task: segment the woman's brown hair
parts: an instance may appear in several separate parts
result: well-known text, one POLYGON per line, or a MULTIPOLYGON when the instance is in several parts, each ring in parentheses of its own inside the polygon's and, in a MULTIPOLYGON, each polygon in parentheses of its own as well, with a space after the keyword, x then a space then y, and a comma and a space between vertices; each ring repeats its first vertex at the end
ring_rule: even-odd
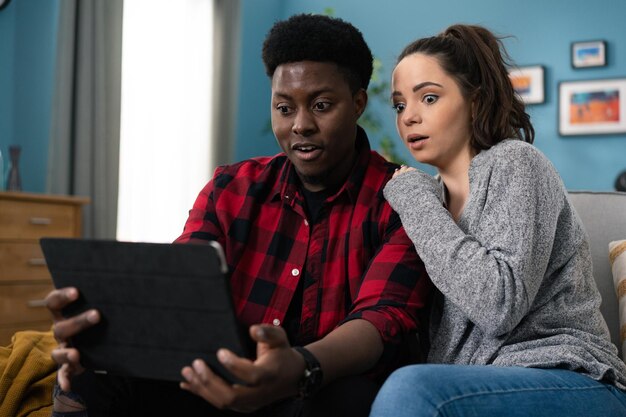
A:
POLYGON ((449 27, 437 36, 420 39, 408 45, 399 56, 398 62, 408 55, 419 53, 435 57, 439 62, 445 72, 456 80, 463 94, 473 103, 472 116, 472 133, 470 141, 472 147, 477 151, 488 149, 506 138, 516 138, 530 143, 534 142, 534 129, 520 97, 516 95, 509 77, 507 68, 510 59, 500 39, 487 29, 479 26, 458 24, 449 27))

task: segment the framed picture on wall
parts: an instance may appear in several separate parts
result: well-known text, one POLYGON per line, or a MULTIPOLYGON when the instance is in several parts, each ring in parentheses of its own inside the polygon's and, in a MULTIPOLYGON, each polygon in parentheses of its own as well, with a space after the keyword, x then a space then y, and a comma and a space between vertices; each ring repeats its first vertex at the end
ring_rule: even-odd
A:
POLYGON ((543 103, 545 100, 545 88, 544 84, 545 80, 545 70, 543 66, 539 65, 535 65, 531 66, 525 66, 513 68, 509 70, 509 76, 516 92, 526 104, 534 104, 543 103))
POLYGON ((626 133, 626 78, 610 79, 567 81, 559 83, 559 103, 558 118, 559 134, 564 136, 573 135, 589 135, 626 133))
POLYGON ((607 65, 607 48, 606 41, 602 40, 594 40, 596 41, 575 42, 571 44, 571 63, 573 68, 599 67, 607 65))

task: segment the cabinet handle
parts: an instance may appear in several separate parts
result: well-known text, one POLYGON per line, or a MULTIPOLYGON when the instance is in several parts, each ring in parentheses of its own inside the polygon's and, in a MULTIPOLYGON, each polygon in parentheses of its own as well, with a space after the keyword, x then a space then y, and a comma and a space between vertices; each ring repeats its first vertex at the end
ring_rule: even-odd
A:
POLYGON ((31 266, 45 266, 46 264, 46 262, 44 258, 32 258, 28 260, 28 265, 31 266))
POLYGON ((28 300, 27 303, 28 307, 34 308, 45 307, 46 307, 46 300, 44 299, 40 299, 38 300, 28 300))
POLYGON ((31 217, 30 220, 30 224, 37 225, 50 225, 52 222, 53 221, 49 218, 43 217, 31 217))

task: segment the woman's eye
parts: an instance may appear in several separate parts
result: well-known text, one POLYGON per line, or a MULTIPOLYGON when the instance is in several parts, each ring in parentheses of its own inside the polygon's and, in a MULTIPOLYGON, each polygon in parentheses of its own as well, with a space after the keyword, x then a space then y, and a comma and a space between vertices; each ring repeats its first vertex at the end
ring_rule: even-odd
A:
POLYGON ((326 102, 318 102, 314 104, 313 107, 315 110, 322 111, 326 110, 330 107, 330 103, 326 102))
POLYGON ((394 103, 392 107, 398 114, 402 112, 405 108, 407 106, 403 103, 394 103))
POLYGON ((438 100, 438 96, 431 94, 427 94, 429 95, 424 96, 423 101, 427 104, 433 104, 438 100))

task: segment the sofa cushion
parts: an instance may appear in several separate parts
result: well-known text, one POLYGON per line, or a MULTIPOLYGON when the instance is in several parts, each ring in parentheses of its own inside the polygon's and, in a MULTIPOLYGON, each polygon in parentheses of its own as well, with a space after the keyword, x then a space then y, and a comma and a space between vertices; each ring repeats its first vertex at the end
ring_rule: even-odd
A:
POLYGON ((608 260, 607 247, 609 242, 626 238, 626 193, 614 192, 601 192, 569 191, 569 197, 583 223, 585 229, 589 237, 590 247, 592 256, 594 277, 602 298, 601 311, 607 323, 611 336, 612 341, 617 347, 621 346, 620 339, 620 329, 618 304, 612 277, 611 268, 608 260))
POLYGON ((609 258, 611 266, 616 293, 618 298, 620 327, 620 336, 622 359, 626 360, 626 240, 622 240, 618 241, 609 242, 609 258))

